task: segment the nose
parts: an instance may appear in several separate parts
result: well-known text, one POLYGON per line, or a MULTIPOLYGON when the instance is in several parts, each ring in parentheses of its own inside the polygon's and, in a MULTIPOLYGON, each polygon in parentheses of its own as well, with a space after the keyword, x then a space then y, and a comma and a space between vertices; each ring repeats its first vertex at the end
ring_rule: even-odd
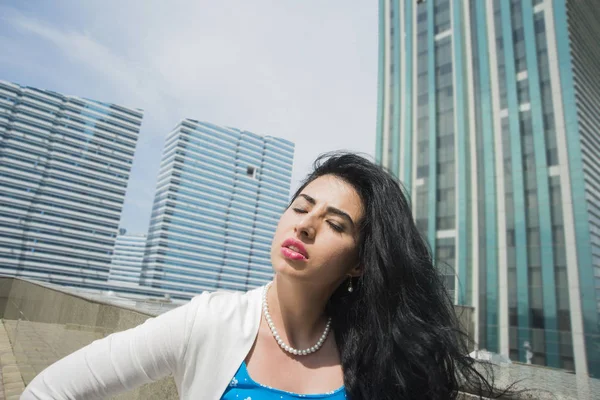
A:
POLYGON ((312 216, 306 215, 298 221, 295 228, 295 231, 298 236, 307 240, 313 240, 316 234, 316 230, 314 226, 314 222, 312 216))

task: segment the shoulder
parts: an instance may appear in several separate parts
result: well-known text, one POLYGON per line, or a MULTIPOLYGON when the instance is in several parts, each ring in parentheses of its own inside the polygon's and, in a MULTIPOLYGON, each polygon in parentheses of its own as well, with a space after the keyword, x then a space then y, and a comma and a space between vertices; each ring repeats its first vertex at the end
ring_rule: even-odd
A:
POLYGON ((231 348, 241 348, 247 343, 252 344, 260 324, 261 311, 262 287, 245 292, 227 292, 223 291, 205 292, 195 297, 184 307, 188 307, 186 322, 187 337, 185 341, 187 344, 185 353, 189 356, 187 361, 193 365, 200 360, 210 360, 216 367, 217 361, 227 357, 224 352, 229 352, 231 348))
MULTIPOLYGON (((260 324, 262 292, 263 286, 246 292, 227 292, 223 291, 205 292, 193 298, 188 305, 188 335, 181 368, 175 379, 186 393, 216 393, 221 394, 254 342, 260 324)), ((182 398, 187 398, 187 394, 181 393, 182 398)))
POLYGON ((193 315, 194 325, 197 328, 202 326, 214 328, 223 325, 234 325, 243 324, 249 319, 254 319, 260 312, 260 307, 261 297, 263 286, 246 292, 237 292, 223 291, 205 292, 193 298, 190 302, 190 311, 193 315))

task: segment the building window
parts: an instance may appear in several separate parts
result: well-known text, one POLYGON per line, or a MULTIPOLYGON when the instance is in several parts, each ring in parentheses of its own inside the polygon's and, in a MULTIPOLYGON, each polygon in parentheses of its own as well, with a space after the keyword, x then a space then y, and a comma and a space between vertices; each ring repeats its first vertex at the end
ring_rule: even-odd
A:
POLYGON ((544 319, 543 310, 539 309, 530 309, 531 326, 534 328, 539 329, 544 329, 544 319))
POLYGON ((256 177, 256 168, 252 166, 247 166, 246 173, 248 177, 255 179, 256 177))
POLYGON ((517 81, 517 95, 519 104, 524 104, 529 102, 530 101, 529 90, 529 85, 527 80, 517 81))

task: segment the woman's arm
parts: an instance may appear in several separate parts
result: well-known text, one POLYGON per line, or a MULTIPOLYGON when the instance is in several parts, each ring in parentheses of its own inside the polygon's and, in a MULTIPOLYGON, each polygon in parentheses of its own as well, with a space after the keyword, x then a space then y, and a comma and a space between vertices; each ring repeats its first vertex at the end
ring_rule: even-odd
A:
POLYGON ((121 332, 112 334, 96 341, 58 361, 41 372, 27 387, 22 395, 21 400, 91 399, 104 398, 129 390, 141 385, 176 373, 181 368, 198 308, 204 302, 205 294, 196 297, 189 303, 154 318, 149 319, 137 327, 121 332))

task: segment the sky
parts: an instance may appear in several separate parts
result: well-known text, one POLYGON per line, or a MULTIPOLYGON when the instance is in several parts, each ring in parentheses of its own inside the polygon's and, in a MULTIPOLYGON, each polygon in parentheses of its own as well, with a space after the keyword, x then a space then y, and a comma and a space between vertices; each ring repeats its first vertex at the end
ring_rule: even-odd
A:
POLYGON ((132 233, 146 233, 165 136, 182 118, 190 118, 290 140, 296 144, 291 187, 292 192, 310 171, 312 163, 320 153, 337 150, 358 151, 374 157, 377 98, 377 2, 338 0, 278 0, 229 1, 189 0, 117 0, 90 1, 70 0, 42 1, 0 0, 0 80, 145 110, 128 186, 120 226, 132 233))

